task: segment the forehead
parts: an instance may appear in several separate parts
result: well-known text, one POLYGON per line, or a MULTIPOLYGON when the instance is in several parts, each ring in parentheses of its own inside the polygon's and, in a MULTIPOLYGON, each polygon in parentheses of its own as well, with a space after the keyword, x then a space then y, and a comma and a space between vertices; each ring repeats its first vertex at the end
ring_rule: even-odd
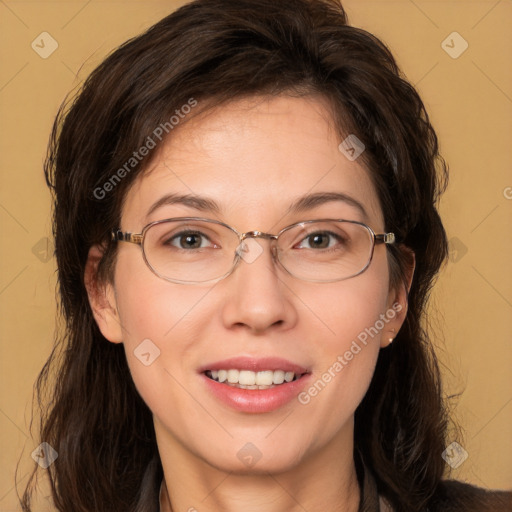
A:
POLYGON ((375 230, 382 227, 382 215, 376 193, 367 171, 357 160, 351 161, 338 149, 341 139, 334 127, 327 102, 319 97, 259 97, 234 101, 204 112, 188 120, 172 132, 170 137, 163 142, 150 169, 138 176, 125 198, 122 215, 122 225, 130 229, 140 229, 149 222, 172 216, 189 215, 213 217, 228 223, 241 230, 260 229, 289 221, 304 220, 308 213, 321 213, 368 222, 375 230), (349 202, 338 201, 317 205, 315 210, 295 212, 291 216, 289 207, 306 195, 334 192, 348 196, 361 204, 366 212, 366 219, 359 209, 349 202), (188 206, 176 203, 163 205, 147 215, 152 206, 164 196, 171 194, 205 197, 215 202, 219 208, 207 216, 204 211, 200 215, 188 206))

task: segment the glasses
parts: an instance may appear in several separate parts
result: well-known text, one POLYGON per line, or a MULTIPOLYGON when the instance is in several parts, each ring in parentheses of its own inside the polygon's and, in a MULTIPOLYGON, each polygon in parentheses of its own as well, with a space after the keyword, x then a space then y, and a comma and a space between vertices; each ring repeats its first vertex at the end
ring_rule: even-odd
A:
POLYGON ((112 230, 111 235, 112 240, 134 243, 141 246, 144 260, 153 273, 165 280, 180 284, 199 284, 219 281, 232 273, 242 259, 251 264, 264 250, 253 238, 270 239, 273 258, 287 273, 301 280, 323 283, 339 281, 357 276, 366 270, 371 263, 376 243, 392 244, 396 241, 393 233, 376 234, 369 226, 360 222, 340 219, 324 219, 304 221, 285 227, 277 235, 256 231, 241 233, 226 224, 216 220, 194 217, 183 217, 156 221, 149 224, 139 234, 112 230))

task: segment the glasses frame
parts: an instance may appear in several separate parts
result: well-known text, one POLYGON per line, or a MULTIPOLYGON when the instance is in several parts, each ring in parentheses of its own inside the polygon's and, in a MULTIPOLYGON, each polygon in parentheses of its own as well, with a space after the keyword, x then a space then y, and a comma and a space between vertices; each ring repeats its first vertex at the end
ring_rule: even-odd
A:
POLYGON ((307 282, 330 283, 349 279, 357 276, 367 270, 373 258, 375 245, 382 244, 394 244, 396 240, 394 233, 390 232, 386 233, 375 233, 372 228, 364 223, 357 221, 345 219, 317 219, 298 222, 284 228, 276 234, 265 233, 257 230, 241 233, 231 226, 215 219, 210 219, 199 217, 174 217, 151 222, 145 226, 140 233, 123 232, 120 228, 111 230, 111 240, 132 243, 140 246, 142 250, 143 259, 151 271, 158 277, 169 282, 180 284, 196 284, 215 283, 229 276, 235 269, 242 258, 240 251, 235 250, 235 258, 229 271, 220 277, 205 281, 183 281, 166 277, 159 273, 152 267, 147 258, 144 246, 145 235, 152 226, 168 222, 183 221, 199 221, 217 224, 226 227, 238 236, 239 240, 239 247, 246 238, 259 238, 278 241, 281 234, 298 226, 319 222, 345 222, 359 225, 365 228, 371 236, 372 246, 368 260, 362 270, 351 276, 329 280, 313 280, 300 278, 291 273, 281 262, 275 250, 271 249, 272 254, 275 262, 279 264, 284 271, 293 277, 307 282))

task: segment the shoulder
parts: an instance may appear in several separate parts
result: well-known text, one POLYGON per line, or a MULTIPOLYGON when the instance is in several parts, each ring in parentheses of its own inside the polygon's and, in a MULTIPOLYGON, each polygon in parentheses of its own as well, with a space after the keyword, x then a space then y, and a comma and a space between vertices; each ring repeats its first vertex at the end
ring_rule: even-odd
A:
POLYGON ((445 480, 440 482, 435 494, 430 503, 428 512, 512 512, 512 491, 497 491, 489 490, 458 481, 452 480, 445 480))

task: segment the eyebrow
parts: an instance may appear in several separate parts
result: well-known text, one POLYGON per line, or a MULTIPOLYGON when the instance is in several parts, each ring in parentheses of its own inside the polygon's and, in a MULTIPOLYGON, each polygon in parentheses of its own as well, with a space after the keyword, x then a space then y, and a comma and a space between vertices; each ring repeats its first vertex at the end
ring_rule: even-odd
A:
MULTIPOLYGON (((340 201, 356 208, 362 214, 364 219, 368 220, 368 215, 364 207, 359 201, 347 194, 338 192, 320 192, 303 196, 294 201, 287 210, 286 214, 293 214, 302 213, 310 210, 329 202, 340 201)), ((179 204, 204 212, 212 212, 217 214, 221 214, 221 207, 213 200, 206 197, 188 194, 183 195, 171 193, 164 196, 157 200, 149 209, 146 215, 146 219, 159 208, 165 205, 179 204)))
POLYGON ((338 201, 344 202, 351 206, 356 208, 362 214, 364 219, 368 221, 368 215, 363 205, 359 201, 347 194, 338 192, 318 192, 320 193, 309 194, 300 198, 293 203, 290 206, 286 213, 291 214, 302 213, 310 210, 329 202, 338 201))
POLYGON ((146 219, 156 210, 165 205, 180 204, 201 211, 212 212, 220 214, 220 206, 214 201, 205 197, 188 194, 183 195, 179 194, 167 194, 159 199, 151 206, 146 215, 146 219))

